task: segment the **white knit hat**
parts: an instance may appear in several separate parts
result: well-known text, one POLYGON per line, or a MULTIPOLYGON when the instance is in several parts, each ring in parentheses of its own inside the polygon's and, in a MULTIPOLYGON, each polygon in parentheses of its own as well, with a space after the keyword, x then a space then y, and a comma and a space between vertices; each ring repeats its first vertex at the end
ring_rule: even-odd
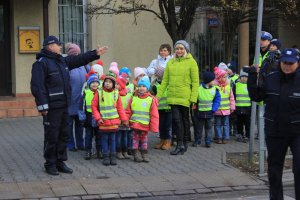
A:
POLYGON ((102 66, 98 64, 94 64, 91 69, 96 73, 97 73, 99 78, 103 75, 103 67, 102 66))
POLYGON ((228 66, 223 62, 221 62, 220 64, 219 62, 218 68, 220 68, 220 69, 225 71, 228 70, 228 66))
POLYGON ((142 74, 143 74, 147 75, 146 74, 144 69, 140 67, 136 67, 134 70, 134 78, 136 78, 142 74))

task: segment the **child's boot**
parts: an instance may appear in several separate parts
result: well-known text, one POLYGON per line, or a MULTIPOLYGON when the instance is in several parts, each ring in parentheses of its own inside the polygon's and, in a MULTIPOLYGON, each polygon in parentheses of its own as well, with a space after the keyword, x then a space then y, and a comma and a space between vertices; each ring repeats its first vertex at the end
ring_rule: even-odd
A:
POLYGON ((114 154, 111 154, 110 159, 110 165, 117 165, 116 156, 115 152, 114 154))
POLYGON ((138 149, 134 149, 133 151, 134 159, 135 162, 142 162, 143 161, 138 155, 138 149))
POLYGON ((169 150, 171 147, 171 140, 165 140, 165 143, 162 145, 161 149, 164 150, 169 150))
POLYGON ((130 156, 128 155, 127 151, 125 151, 122 153, 125 159, 130 159, 130 156))
POLYGON ((146 151, 145 150, 141 150, 142 161, 148 163, 151 161, 147 158, 146 154, 146 151))
POLYGON ((116 158, 117 157, 119 159, 125 159, 125 158, 122 153, 123 152, 117 152, 116 158))
POLYGON ((84 157, 85 160, 90 160, 92 158, 92 154, 91 150, 87 150, 84 157))
POLYGON ((160 142, 155 145, 155 149, 161 149, 165 142, 165 140, 161 139, 160 142))
POLYGON ((104 154, 103 157, 103 165, 107 166, 110 165, 110 161, 109 156, 108 154, 104 154))
POLYGON ((99 159, 103 159, 103 155, 102 151, 97 151, 97 158, 99 159))

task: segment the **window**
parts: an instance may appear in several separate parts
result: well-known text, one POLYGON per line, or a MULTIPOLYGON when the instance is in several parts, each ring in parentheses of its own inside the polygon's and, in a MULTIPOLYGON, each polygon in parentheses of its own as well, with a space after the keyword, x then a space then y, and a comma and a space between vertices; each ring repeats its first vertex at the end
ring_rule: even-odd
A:
POLYGON ((85 11, 86 5, 86 0, 59 0, 58 2, 59 16, 59 36, 60 40, 66 43, 70 42, 75 43, 80 46, 80 47, 82 51, 86 51, 87 47, 87 43, 86 38, 87 38, 86 27, 86 15, 85 11))

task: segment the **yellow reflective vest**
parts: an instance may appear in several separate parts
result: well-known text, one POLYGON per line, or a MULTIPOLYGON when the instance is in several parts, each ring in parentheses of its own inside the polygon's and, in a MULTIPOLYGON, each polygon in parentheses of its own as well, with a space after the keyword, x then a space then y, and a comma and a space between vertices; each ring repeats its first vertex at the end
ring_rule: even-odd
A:
POLYGON ((99 110, 102 118, 105 119, 114 119, 119 118, 119 116, 116 107, 117 102, 119 93, 118 90, 115 89, 115 90, 111 92, 107 92, 101 89, 98 93, 99 93, 99 110))
POLYGON ((245 83, 237 82, 236 85, 236 106, 239 107, 246 107, 251 106, 251 100, 249 96, 249 94, 247 88, 247 84, 245 83))
POLYGON ((198 110, 201 111, 211 111, 212 109, 213 100, 216 94, 216 87, 214 86, 208 89, 206 89, 201 85, 200 84, 198 95, 198 110))
MULTIPOLYGON (((171 108, 172 107, 167 104, 167 100, 168 88, 167 88, 162 96, 159 101, 158 110, 170 110, 171 108)), ((158 91, 161 85, 160 85, 157 81, 155 85, 157 89, 157 91, 158 91)))
POLYGON ((225 90, 224 91, 220 88, 222 87, 216 86, 219 90, 220 91, 221 101, 220 105, 219 110, 230 110, 230 95, 231 89, 230 84, 229 84, 225 86, 225 90))
POLYGON ((90 113, 92 113, 91 104, 92 106, 92 101, 94 96, 94 92, 89 89, 86 89, 85 92, 85 99, 86 111, 90 113))
POLYGON ((153 99, 153 97, 149 96, 146 98, 142 99, 137 96, 133 96, 132 99, 131 107, 132 113, 133 113, 131 117, 130 122, 135 122, 140 123, 144 125, 149 125, 150 121, 150 111, 153 99))

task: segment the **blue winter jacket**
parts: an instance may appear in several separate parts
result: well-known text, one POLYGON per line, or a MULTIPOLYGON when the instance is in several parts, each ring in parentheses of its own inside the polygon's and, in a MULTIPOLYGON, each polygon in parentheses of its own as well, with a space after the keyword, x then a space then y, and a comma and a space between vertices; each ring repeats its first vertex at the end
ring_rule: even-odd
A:
POLYGON ((76 56, 71 56, 63 57, 60 55, 49 51, 43 48, 40 53, 36 57, 37 61, 33 64, 32 69, 31 87, 31 91, 35 99, 37 107, 40 112, 50 109, 57 108, 66 108, 70 103, 71 98, 69 70, 85 65, 101 57, 97 55, 96 50, 87 52, 76 56))
POLYGON ((88 72, 90 68, 89 66, 82 66, 78 68, 76 68, 71 70, 69 74, 70 74, 70 82, 71 96, 71 100, 68 110, 69 115, 78 115, 78 110, 80 106, 80 102, 82 90, 83 86, 85 82, 86 81, 85 76, 88 72))
MULTIPOLYGON (((215 96, 213 100, 212 109, 212 111, 199 111, 197 107, 197 111, 196 114, 198 118, 213 118, 214 114, 218 109, 220 105, 221 99, 221 97, 218 89, 216 87, 216 92, 215 96)), ((206 88, 204 83, 201 83, 202 87, 205 88, 206 88)))

